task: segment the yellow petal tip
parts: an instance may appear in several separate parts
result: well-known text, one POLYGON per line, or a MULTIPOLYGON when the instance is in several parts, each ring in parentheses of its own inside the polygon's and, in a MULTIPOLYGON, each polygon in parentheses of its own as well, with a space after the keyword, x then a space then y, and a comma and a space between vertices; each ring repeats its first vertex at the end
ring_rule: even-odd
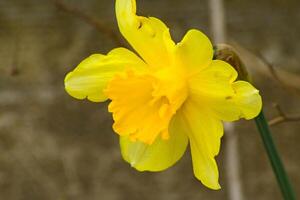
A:
POLYGON ((221 188, 220 184, 218 182, 217 184, 211 187, 207 186, 211 189, 216 190, 220 190, 221 188))

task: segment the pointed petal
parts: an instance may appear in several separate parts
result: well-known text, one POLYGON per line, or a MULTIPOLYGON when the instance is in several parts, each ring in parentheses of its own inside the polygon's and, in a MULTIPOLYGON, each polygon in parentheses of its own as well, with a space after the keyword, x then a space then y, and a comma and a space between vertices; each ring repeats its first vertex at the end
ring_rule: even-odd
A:
POLYGON ((237 73, 234 68, 227 63, 223 61, 218 60, 214 60, 210 66, 193 77, 190 82, 191 94, 194 99, 198 99, 199 103, 207 105, 210 109, 210 112, 214 115, 219 119, 226 121, 232 121, 240 119, 240 118, 251 119, 258 115, 261 109, 262 105, 262 101, 258 90, 253 87, 250 83, 244 81, 240 81, 234 82, 237 77, 237 73))
POLYGON ((213 54, 213 47, 210 41, 207 36, 200 31, 198 30, 193 29, 188 31, 180 43, 177 44, 175 49, 177 62, 178 61, 184 66, 192 73, 201 70, 205 68, 212 62, 213 54))
POLYGON ((148 18, 136 15, 136 0, 116 0, 116 14, 119 28, 121 33, 131 45, 149 65, 155 67, 159 67, 168 66, 170 61, 170 56, 169 51, 174 47, 174 43, 171 38, 169 30, 163 22, 156 18, 152 17, 148 18))
POLYGON ((180 122, 182 127, 185 127, 185 132, 188 136, 190 142, 194 173, 197 179, 198 179, 206 186, 212 189, 221 189, 218 181, 219 177, 218 167, 214 158, 219 152, 220 146, 220 139, 223 134, 223 126, 220 120, 216 119, 208 113, 204 107, 200 107, 194 100, 189 99, 184 105, 178 114, 181 118, 180 122))
POLYGON ((108 53, 107 55, 97 54, 92 55, 81 62, 72 72, 68 73, 65 79, 65 88, 68 93, 75 98, 79 99, 83 99, 87 98, 91 101, 96 102, 101 102, 106 100, 107 98, 103 91, 106 87, 108 83, 116 73, 131 69, 134 70, 142 70, 146 68, 144 62, 132 52, 124 48, 117 48, 108 53))
POLYGON ((136 141, 131 141, 128 136, 120 136, 120 142, 121 150, 124 160, 131 164, 131 166, 140 171, 161 171, 170 167, 173 165, 181 158, 185 151, 188 143, 188 139, 186 135, 182 132, 182 127, 178 127, 178 124, 175 118, 171 122, 169 129, 170 134, 169 139, 165 140, 159 137, 156 140, 153 144, 149 145, 142 142, 136 141))

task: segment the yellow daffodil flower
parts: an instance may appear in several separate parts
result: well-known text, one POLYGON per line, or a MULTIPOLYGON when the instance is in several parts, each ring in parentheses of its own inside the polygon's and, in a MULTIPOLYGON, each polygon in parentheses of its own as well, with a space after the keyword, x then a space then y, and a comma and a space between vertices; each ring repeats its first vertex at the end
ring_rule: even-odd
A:
POLYGON ((98 54, 92 55, 84 60, 71 72, 65 77, 65 88, 70 95, 78 99, 88 99, 94 102, 102 102, 110 99, 108 110, 112 113, 114 121, 113 129, 120 137, 121 152, 123 157, 131 166, 140 171, 159 171, 167 169, 179 160, 186 150, 189 142, 191 150, 194 174, 204 185, 212 189, 219 189, 219 176, 215 156, 219 153, 220 145, 220 140, 223 134, 223 126, 222 121, 233 121, 241 118, 250 119, 258 115, 263 105, 258 91, 250 83, 243 81, 236 81, 237 73, 233 67, 221 60, 213 60, 213 48, 209 39, 201 31, 193 29, 187 32, 182 41, 176 44, 172 40, 167 26, 157 18, 136 16, 136 0, 116 0, 116 14, 119 28, 122 34, 140 56, 124 48, 115 48, 106 55, 98 54))

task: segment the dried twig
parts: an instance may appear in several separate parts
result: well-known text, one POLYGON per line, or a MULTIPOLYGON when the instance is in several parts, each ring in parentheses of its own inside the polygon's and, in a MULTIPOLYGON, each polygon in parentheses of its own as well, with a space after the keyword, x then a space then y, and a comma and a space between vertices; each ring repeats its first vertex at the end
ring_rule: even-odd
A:
POLYGON ((298 115, 289 115, 284 112, 280 106, 281 105, 275 104, 274 105, 274 106, 278 112, 279 116, 276 117, 270 120, 269 123, 270 126, 278 124, 285 122, 298 121, 300 121, 300 114, 298 115))
MULTIPOLYGON (((266 63, 263 59, 263 58, 258 56, 257 53, 254 53, 244 47, 233 41, 231 41, 231 42, 239 54, 239 55, 247 67, 248 71, 252 73, 253 74, 260 74, 266 77, 274 78, 272 74, 270 73, 270 69, 265 65, 269 62, 266 63)), ((294 89, 297 93, 300 89, 300 76, 294 73, 289 72, 283 69, 276 69, 276 73, 282 83, 288 87, 294 89)))
POLYGON ((10 68, 9 73, 11 76, 16 76, 20 74, 19 65, 19 51, 20 41, 19 34, 17 33, 14 43, 12 55, 13 55, 12 58, 12 63, 10 68))
POLYGON ((222 43, 226 41, 226 34, 225 19, 225 15, 224 4, 223 0, 209 0, 210 13, 211 17, 210 18, 211 22, 211 26, 213 38, 215 44, 222 43))
POLYGON ((275 80, 285 89, 291 93, 293 94, 300 95, 299 91, 296 89, 287 85, 279 76, 272 63, 270 62, 263 56, 259 53, 258 55, 261 60, 265 63, 268 68, 270 72, 270 73, 275 80))
MULTIPOLYGON (((244 200, 243 195, 242 180, 240 176, 240 157, 238 149, 238 138, 235 129, 234 125, 226 122, 225 126, 226 138, 225 143, 226 141, 226 152, 225 150, 226 167, 228 186, 228 190, 229 199, 234 200, 244 200)), ((224 4, 223 6, 224 0, 209 0, 210 13, 211 19, 211 26, 213 35, 214 43, 219 47, 221 46, 217 43, 220 43, 226 42, 225 11, 224 4)), ((226 61, 230 60, 235 67, 240 64, 235 62, 238 61, 231 55, 217 54, 221 51, 219 49, 215 51, 217 59, 227 60, 226 61)))
POLYGON ((72 6, 67 4, 61 0, 51 0, 55 3, 56 7, 77 17, 81 19, 98 30, 100 32, 104 34, 108 37, 112 39, 118 46, 126 46, 122 40, 120 38, 118 34, 116 34, 114 30, 110 28, 101 21, 98 19, 84 12, 76 7, 72 6))

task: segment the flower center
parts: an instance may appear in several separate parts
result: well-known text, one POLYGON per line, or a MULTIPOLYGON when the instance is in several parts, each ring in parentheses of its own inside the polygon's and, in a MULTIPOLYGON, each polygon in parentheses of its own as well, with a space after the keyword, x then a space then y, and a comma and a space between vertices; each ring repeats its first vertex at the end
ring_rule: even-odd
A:
POLYGON ((177 70, 167 68, 153 73, 136 74, 136 72, 128 71, 124 74, 116 75, 114 78, 109 84, 106 91, 107 96, 111 99, 111 103, 109 105, 109 112, 112 112, 114 121, 113 129, 117 134, 124 136, 129 136, 133 141, 137 140, 151 145, 160 134, 163 139, 168 139, 169 137, 168 129, 169 123, 172 117, 180 107, 187 97, 187 91, 186 82, 181 72, 177 70))

